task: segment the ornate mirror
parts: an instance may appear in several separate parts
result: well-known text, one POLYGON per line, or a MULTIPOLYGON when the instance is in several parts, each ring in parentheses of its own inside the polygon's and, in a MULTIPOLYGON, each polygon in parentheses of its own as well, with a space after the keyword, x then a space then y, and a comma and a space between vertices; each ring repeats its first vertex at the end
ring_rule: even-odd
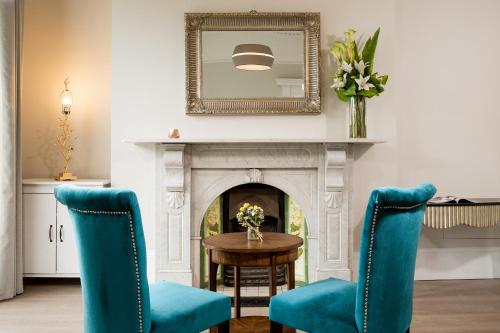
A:
POLYGON ((259 13, 253 11, 249 13, 185 13, 186 49, 186 113, 191 115, 208 114, 267 114, 294 113, 313 114, 320 113, 320 86, 319 82, 320 64, 320 13, 259 13))

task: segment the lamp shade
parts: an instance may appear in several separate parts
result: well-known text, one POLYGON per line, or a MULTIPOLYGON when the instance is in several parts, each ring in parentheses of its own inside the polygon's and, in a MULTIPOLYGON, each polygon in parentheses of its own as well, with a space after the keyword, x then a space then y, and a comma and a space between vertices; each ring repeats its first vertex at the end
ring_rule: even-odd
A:
POLYGON ((65 87, 64 89, 61 93, 60 98, 62 106, 62 112, 65 114, 69 114, 71 110, 72 100, 73 100, 71 91, 68 89, 69 81, 67 77, 64 83, 65 87))
POLYGON ((232 58, 234 66, 239 69, 246 70, 269 70, 272 66, 274 61, 274 57, 272 52, 269 46, 264 45, 260 44, 240 44, 235 47, 233 53, 232 58))

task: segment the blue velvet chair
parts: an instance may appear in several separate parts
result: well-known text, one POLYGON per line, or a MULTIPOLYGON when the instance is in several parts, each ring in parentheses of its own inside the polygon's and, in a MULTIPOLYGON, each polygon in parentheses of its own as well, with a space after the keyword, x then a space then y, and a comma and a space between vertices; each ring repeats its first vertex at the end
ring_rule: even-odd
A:
POLYGON ((432 184, 423 184, 413 188, 404 189, 389 187, 375 189, 371 194, 366 213, 361 236, 358 284, 334 278, 321 281, 272 297, 270 307, 271 333, 281 332, 282 324, 313 333, 408 333, 412 316, 412 310, 414 275, 418 243, 427 201, 437 192, 432 184))
POLYGON ((57 200, 68 207, 73 222, 80 261, 85 333, 164 333, 177 332, 194 333, 218 326, 219 332, 228 332, 231 313, 230 298, 219 294, 166 281, 148 285, 146 270, 146 249, 139 207, 135 194, 129 190, 111 189, 94 189, 65 185, 55 188, 55 194, 57 200))

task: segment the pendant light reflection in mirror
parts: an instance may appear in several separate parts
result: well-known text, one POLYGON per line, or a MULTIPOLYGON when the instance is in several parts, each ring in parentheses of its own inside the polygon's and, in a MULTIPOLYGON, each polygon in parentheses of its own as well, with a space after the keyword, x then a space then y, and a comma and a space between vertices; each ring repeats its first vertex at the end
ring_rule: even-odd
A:
POLYGON ((274 61, 274 56, 269 46, 260 44, 240 44, 235 47, 233 52, 232 59, 234 65, 237 69, 246 70, 258 71, 271 69, 274 61))

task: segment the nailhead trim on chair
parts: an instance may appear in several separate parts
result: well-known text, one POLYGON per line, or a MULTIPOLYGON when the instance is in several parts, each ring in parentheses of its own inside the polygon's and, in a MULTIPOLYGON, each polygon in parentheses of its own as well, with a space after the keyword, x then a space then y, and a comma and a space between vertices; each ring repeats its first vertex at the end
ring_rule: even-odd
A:
POLYGON ((143 333, 142 306, 142 300, 141 282, 139 270, 137 251, 136 244, 135 233, 132 216, 130 211, 100 211, 82 210, 74 208, 69 208, 72 210, 79 213, 85 214, 108 215, 127 215, 129 219, 129 224, 131 239, 133 253, 134 259, 135 272, 137 287, 137 297, 138 313, 139 329, 139 333, 143 333))
POLYGON ((363 332, 366 333, 367 331, 368 307, 369 285, 370 281, 371 265, 372 256, 374 239, 375 226, 376 224, 379 207, 380 206, 376 205, 374 211, 371 225, 370 236, 370 240, 368 253, 367 272, 366 282, 365 286, 364 309, 363 332))
POLYGON ((410 206, 386 206, 380 207, 383 209, 391 209, 408 210, 413 209, 423 205, 427 203, 421 203, 419 204, 418 204, 410 206))
POLYGON ((369 289, 371 269, 373 248, 374 244, 374 238, 375 228, 377 220, 377 217, 379 209, 390 209, 409 210, 423 205, 426 203, 415 204, 417 205, 407 206, 386 206, 380 207, 377 205, 375 205, 371 226, 370 235, 370 240, 368 252, 367 272, 365 289, 364 304, 363 333, 367 333, 368 309, 368 305, 369 289))

